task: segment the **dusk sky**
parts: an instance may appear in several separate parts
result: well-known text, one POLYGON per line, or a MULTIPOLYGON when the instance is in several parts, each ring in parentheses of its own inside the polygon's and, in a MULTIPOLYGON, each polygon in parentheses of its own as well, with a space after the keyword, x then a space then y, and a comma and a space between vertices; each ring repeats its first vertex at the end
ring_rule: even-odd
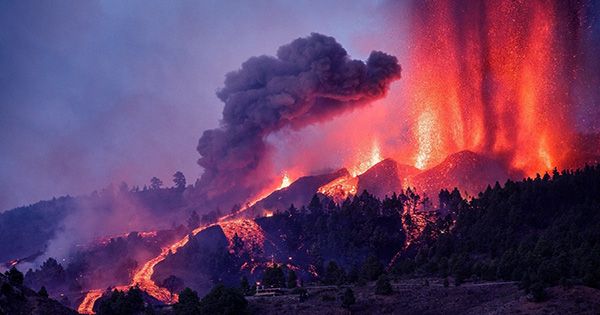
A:
POLYGON ((202 131, 217 126, 223 105, 214 93, 222 86, 225 74, 240 67, 241 63, 251 56, 275 53, 278 47, 296 38, 319 32, 336 38, 354 58, 364 59, 372 49, 385 50, 397 44, 386 38, 385 13, 380 1, 178 1, 55 1, 49 2, 16 1, 0 3, 0 148, 0 211, 65 194, 78 195, 125 181, 131 185, 146 185, 152 176, 159 176, 168 186, 172 185, 171 176, 176 170, 182 170, 192 184, 201 173, 196 146, 202 131), (375 35, 379 40, 376 47, 369 46, 375 35))

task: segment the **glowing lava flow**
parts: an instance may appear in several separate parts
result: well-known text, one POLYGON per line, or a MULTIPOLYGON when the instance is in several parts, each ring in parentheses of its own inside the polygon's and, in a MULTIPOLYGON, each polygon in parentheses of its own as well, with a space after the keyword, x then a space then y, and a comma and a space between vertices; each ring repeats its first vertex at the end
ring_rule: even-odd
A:
POLYGON ((94 289, 96 290, 91 290, 87 293, 82 302, 79 306, 77 310, 78 313, 83 314, 94 314, 93 307, 96 301, 102 296, 103 292, 103 290, 99 289, 94 289))
MULTIPOLYGON (((178 295, 171 292, 164 288, 160 287, 151 279, 156 265, 164 260, 168 255, 176 253, 180 248, 186 245, 189 241, 189 234, 182 239, 167 247, 163 248, 161 254, 145 263, 139 271, 137 271, 133 277, 132 286, 137 286, 159 300, 168 304, 174 303, 178 301, 178 295)), ((210 227, 215 225, 209 225, 200 227, 192 231, 191 235, 195 235, 209 227, 210 227)))
POLYGON ((229 242, 229 247, 231 251, 235 245, 232 240, 236 234, 243 241, 245 251, 251 252, 256 249, 264 250, 264 244, 266 240, 264 231, 262 229, 254 220, 244 219, 239 219, 220 223, 219 224, 229 242))
POLYGON ((330 182, 318 188, 318 192, 331 198, 337 203, 341 203, 347 198, 357 194, 358 177, 354 177, 349 174, 344 176, 337 178, 330 182))
MULTIPOLYGON (((174 303, 178 301, 178 295, 172 293, 166 289, 158 286, 152 279, 152 276, 156 265, 164 260, 170 254, 176 253, 179 249, 187 244, 189 240, 189 234, 184 237, 170 246, 163 248, 160 254, 147 262, 134 274, 131 285, 125 286, 119 286, 114 288, 118 290, 126 290, 129 288, 136 286, 145 291, 150 295, 159 300, 165 303, 170 304, 174 303)), ((83 301, 78 308, 78 312, 85 314, 94 314, 93 309, 94 303, 103 295, 103 290, 95 289, 87 292, 87 293, 83 301)), ((202 226, 192 231, 191 235, 195 235, 209 227, 214 226, 214 225, 202 226)))
MULTIPOLYGON (((170 292, 165 288, 159 287, 152 279, 155 266, 167 258, 168 255, 175 253, 189 242, 189 234, 184 237, 170 246, 164 247, 159 255, 146 262, 134 275, 131 285, 115 287, 115 289, 124 290, 136 286, 155 298, 165 303, 170 304, 178 302, 178 295, 170 292)), ((249 246, 263 245, 265 238, 261 228, 254 221, 239 219, 240 220, 227 221, 231 218, 249 208, 257 202, 269 195, 272 191, 265 191, 249 202, 238 212, 226 215, 217 220, 219 223, 199 227, 191 232, 193 236, 208 228, 219 224, 230 241, 236 232, 249 246)), ((94 303, 103 295, 103 290, 95 289, 87 292, 83 301, 78 308, 79 312, 85 314, 94 314, 93 309, 94 303)), ((288 187, 291 181, 286 172, 278 189, 288 187)), ((154 232, 146 232, 144 236, 152 236, 154 232)))
POLYGON ((349 197, 357 194, 358 176, 364 173, 370 168, 383 160, 380 151, 379 146, 377 141, 373 141, 373 145, 368 156, 359 156, 359 161, 355 166, 350 168, 350 173, 341 177, 337 178, 326 184, 318 188, 318 192, 324 195, 331 197, 337 204, 349 197))

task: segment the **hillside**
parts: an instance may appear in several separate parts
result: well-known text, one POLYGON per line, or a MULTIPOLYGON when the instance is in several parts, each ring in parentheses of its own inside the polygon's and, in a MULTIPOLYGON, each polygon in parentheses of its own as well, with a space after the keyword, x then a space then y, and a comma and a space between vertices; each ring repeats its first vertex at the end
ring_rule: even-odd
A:
MULTIPOLYGON (((569 288, 555 287, 548 289, 550 297, 547 301, 538 303, 531 301, 513 283, 472 283, 461 286, 444 287, 439 279, 415 279, 392 282, 393 292, 388 295, 378 295, 374 293, 374 283, 352 287, 356 301, 349 309, 352 314, 397 314, 410 315, 427 314, 431 315, 454 314, 476 315, 489 314, 597 314, 600 310, 600 290, 579 286, 569 288), (430 285, 424 284, 426 280, 430 285)), ((259 297, 249 297, 249 309, 256 314, 274 315, 279 314, 349 314, 341 305, 344 288, 328 288, 311 290, 306 299, 301 300, 297 297, 285 296, 269 298, 259 297)))
POLYGON ((49 314, 62 315, 74 315, 78 313, 66 307, 60 303, 54 300, 49 298, 45 295, 37 293, 24 285, 12 283, 7 276, 0 274, 0 314, 13 315, 45 315, 49 314))

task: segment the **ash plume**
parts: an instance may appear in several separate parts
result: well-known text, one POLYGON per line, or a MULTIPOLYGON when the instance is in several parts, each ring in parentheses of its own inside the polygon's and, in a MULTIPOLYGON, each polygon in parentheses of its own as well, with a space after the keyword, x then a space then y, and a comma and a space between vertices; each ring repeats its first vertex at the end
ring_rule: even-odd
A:
POLYGON ((391 82, 400 78, 401 69, 396 57, 377 51, 372 52, 366 62, 351 59, 345 49, 332 37, 314 33, 307 37, 298 39, 279 48, 276 57, 267 56, 253 57, 243 63, 241 69, 227 74, 224 86, 216 95, 225 103, 220 128, 205 131, 199 141, 197 149, 201 156, 197 163, 205 169, 200 181, 200 195, 211 205, 219 205, 223 203, 242 202, 252 197, 271 180, 266 170, 270 149, 265 140, 266 136, 283 128, 299 128, 315 123, 325 121, 343 112, 357 108, 385 95, 391 82))

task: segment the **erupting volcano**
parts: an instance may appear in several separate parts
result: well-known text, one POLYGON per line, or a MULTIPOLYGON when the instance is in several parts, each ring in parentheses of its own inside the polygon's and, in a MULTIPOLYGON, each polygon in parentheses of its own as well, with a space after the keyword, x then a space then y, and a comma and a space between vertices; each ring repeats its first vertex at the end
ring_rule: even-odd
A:
MULTIPOLYGON (((106 296, 111 290, 143 292, 142 307, 170 307, 190 296, 207 293, 213 285, 241 282, 235 294, 264 296, 295 293, 301 302, 311 294, 296 288, 305 280, 318 287, 313 296, 344 286, 343 307, 349 309, 355 301, 353 290, 375 287, 378 295, 390 294, 398 287, 389 284, 388 274, 400 279, 416 276, 442 277, 446 288, 451 276, 458 287, 465 281, 519 281, 536 300, 537 287, 571 282, 600 288, 600 241, 591 222, 597 222, 598 166, 600 159, 600 109, 600 6, 592 0, 505 0, 428 0, 381 3, 383 18, 372 25, 385 25, 386 32, 366 39, 346 28, 338 38, 350 43, 346 49, 333 37, 314 33, 282 45, 271 55, 252 56, 227 75, 214 100, 221 110, 196 138, 201 172, 191 186, 180 170, 173 175, 174 185, 167 187, 155 176, 148 187, 111 186, 87 196, 61 198, 0 214, 0 235, 10 239, 3 260, 8 272, 1 276, 0 314, 5 300, 27 286, 38 286, 30 296, 41 299, 60 294, 65 305, 76 306, 79 313, 93 314, 101 302, 107 305, 124 296, 106 296), (40 268, 19 277, 16 267, 40 265, 41 259, 47 259, 40 268), (379 42, 388 52, 370 50, 379 42), (587 228, 585 236, 577 235, 579 226, 587 228), (544 242, 552 236, 559 240, 549 245, 544 242), (75 246, 68 242, 82 233, 75 246), (24 244, 11 242, 17 234, 24 244), (23 231, 12 228, 25 222, 23 231), (585 266, 576 260, 585 255, 585 266), (97 218, 109 228, 98 227, 97 218)), ((62 161, 73 152, 65 149, 48 159, 62 161)), ((136 98, 129 96, 117 101, 135 107, 136 98)), ((136 172, 120 166, 119 177, 136 172)), ((177 82, 190 79, 176 74, 177 82)), ((320 305, 332 299, 323 295, 320 305)))
POLYGON ((415 166, 422 169, 428 168, 443 160, 447 155, 463 150, 470 150, 501 159, 510 167, 530 175, 557 167, 572 167, 570 155, 577 154, 577 145, 574 141, 574 120, 579 107, 588 107, 592 104, 579 104, 577 91, 586 81, 584 65, 586 54, 592 52, 584 41, 586 12, 584 7, 569 1, 434 1, 414 3, 410 26, 411 32, 406 81, 408 102, 412 108, 413 130, 416 147, 414 158, 415 166))

